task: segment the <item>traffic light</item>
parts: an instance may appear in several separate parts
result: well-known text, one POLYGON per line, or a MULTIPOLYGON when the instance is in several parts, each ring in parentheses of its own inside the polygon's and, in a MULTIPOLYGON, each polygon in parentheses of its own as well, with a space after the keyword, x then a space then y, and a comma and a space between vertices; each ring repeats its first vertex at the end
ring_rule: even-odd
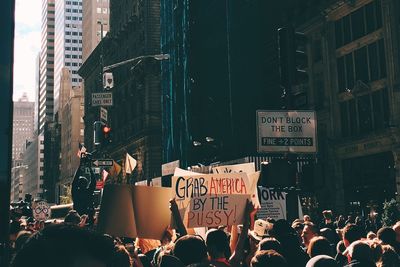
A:
MULTIPOLYGON (((301 90, 295 90, 294 87, 308 82, 308 75, 306 70, 308 65, 308 58, 306 52, 307 37, 303 33, 295 32, 293 27, 286 27, 278 29, 279 62, 280 66, 280 83, 284 91, 283 96, 286 101, 286 107, 290 109, 299 105, 294 103, 297 102, 295 98, 299 98, 304 99, 305 92, 301 90)), ((299 104, 304 105, 304 100, 301 100, 299 104)))
POLYGON ((95 121, 93 127, 94 131, 94 135, 93 140, 94 145, 98 145, 105 144, 111 142, 111 127, 108 125, 100 121, 95 121))
POLYGON ((280 188, 291 187, 296 186, 296 175, 297 171, 296 164, 292 163, 286 159, 275 159, 271 162, 261 163, 261 178, 259 181, 259 185, 269 187, 276 188, 280 188))

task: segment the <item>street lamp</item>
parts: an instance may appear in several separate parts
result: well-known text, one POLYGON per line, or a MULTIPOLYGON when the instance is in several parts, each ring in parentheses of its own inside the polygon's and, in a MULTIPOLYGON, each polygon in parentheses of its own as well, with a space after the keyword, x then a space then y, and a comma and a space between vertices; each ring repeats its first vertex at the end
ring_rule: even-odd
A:
POLYGON ((140 56, 126 60, 120 62, 107 66, 103 67, 103 73, 104 73, 120 66, 130 63, 137 62, 132 68, 135 68, 137 64, 138 64, 143 60, 148 58, 152 58, 158 61, 164 60, 168 60, 170 57, 170 55, 168 54, 156 54, 154 55, 146 55, 140 56))

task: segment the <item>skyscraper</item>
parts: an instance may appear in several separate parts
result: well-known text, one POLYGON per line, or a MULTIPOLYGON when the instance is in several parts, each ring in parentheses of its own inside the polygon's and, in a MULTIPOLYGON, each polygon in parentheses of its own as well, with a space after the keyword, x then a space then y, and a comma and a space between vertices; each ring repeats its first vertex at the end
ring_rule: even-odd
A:
POLYGON ((38 109, 38 126, 39 134, 43 132, 45 122, 53 120, 54 112, 54 49, 55 27, 55 0, 43 0, 42 11, 41 41, 39 76, 39 86, 38 109))
POLYGON ((82 80, 77 73, 82 61, 82 0, 77 0, 71 1, 61 0, 56 2, 55 31, 55 38, 54 83, 54 109, 56 113, 59 108, 60 89, 62 68, 65 67, 71 70, 71 82, 73 87, 79 86, 82 80))
POLYGON ((90 54, 100 41, 107 33, 109 30, 109 0, 82 0, 83 4, 83 22, 82 20, 83 35, 82 39, 83 41, 83 47, 82 56, 84 61, 88 58, 90 54))
POLYGON ((25 92, 18 102, 14 102, 13 133, 12 156, 12 160, 14 161, 22 158, 21 154, 25 152, 26 145, 26 141, 31 139, 33 135, 34 129, 34 102, 30 102, 25 92))

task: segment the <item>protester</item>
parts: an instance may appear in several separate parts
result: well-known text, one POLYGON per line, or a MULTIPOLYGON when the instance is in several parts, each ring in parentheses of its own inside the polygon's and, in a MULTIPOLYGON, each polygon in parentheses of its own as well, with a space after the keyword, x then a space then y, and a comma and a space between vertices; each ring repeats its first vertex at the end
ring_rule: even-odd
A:
POLYGON ((310 257, 310 258, 314 257, 318 255, 325 255, 332 256, 332 252, 331 247, 329 241, 325 238, 321 236, 314 236, 310 241, 309 245, 307 249, 307 253, 310 257))
POLYGON ((269 238, 265 238, 261 241, 260 241, 258 250, 274 250, 280 254, 282 254, 282 247, 279 241, 274 238, 270 237, 269 238))
POLYGON ((287 263, 286 259, 280 254, 273 250, 262 250, 257 252, 253 258, 252 258, 250 266, 253 267, 266 267, 264 266, 271 267, 284 267, 289 266, 287 263))
POLYGON ((59 224, 47 226, 41 231, 34 234, 16 254, 12 262, 13 267, 39 266, 44 267, 50 267, 57 266, 62 267, 85 266, 107 266, 113 258, 114 252, 114 244, 107 238, 99 234, 77 226, 69 224, 59 224), (44 255, 39 257, 38 255, 44 255))
POLYGON ((229 241, 225 232, 221 230, 216 229, 212 229, 207 232, 206 239, 206 245, 209 258, 211 264, 215 265, 217 267, 221 267, 230 266, 229 259, 231 255, 229 245, 229 241))
POLYGON ((383 245, 382 248, 382 252, 380 260, 377 263, 377 267, 396 267, 400 266, 400 258, 398 254, 396 252, 394 248, 389 245, 383 245))
POLYGON ((306 267, 337 267, 339 266, 333 258, 329 256, 325 255, 319 255, 310 259, 307 263, 306 267))
POLYGON ((375 265, 372 251, 368 243, 365 242, 360 240, 358 240, 354 242, 346 249, 345 254, 347 254, 348 255, 350 260, 349 264, 344 267, 373 267, 377 266, 375 265))
POLYGON ((190 264, 206 262, 207 260, 207 248, 204 241, 201 237, 192 235, 187 235, 178 239, 175 245, 173 252, 174 256, 181 260, 184 265, 188 265, 190 264))
POLYGON ((312 238, 319 235, 319 230, 316 226, 316 225, 311 222, 306 222, 303 229, 302 235, 301 235, 305 249, 307 249, 312 238))
POLYGON ((321 230, 323 228, 328 228, 333 230, 337 229, 336 228, 332 219, 333 217, 332 211, 330 210, 324 210, 322 213, 324 220, 321 224, 320 226, 321 230))

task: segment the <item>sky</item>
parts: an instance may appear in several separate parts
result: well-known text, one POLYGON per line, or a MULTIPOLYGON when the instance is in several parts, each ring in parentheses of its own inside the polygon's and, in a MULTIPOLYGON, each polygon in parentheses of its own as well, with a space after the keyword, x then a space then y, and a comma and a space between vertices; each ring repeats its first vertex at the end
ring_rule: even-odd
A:
POLYGON ((37 69, 36 62, 40 49, 41 4, 42 0, 16 0, 15 7, 15 28, 14 51, 14 86, 13 99, 18 100, 25 91, 28 95, 29 101, 35 101, 36 79, 36 75, 37 69))

